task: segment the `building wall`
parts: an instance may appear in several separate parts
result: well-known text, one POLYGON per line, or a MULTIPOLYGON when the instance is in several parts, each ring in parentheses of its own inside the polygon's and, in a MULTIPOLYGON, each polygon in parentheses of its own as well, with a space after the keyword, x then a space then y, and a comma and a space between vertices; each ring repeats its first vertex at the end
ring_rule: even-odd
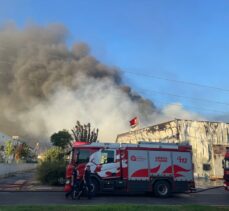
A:
POLYGON ((140 141, 178 143, 183 143, 185 142, 191 144, 193 149, 193 160, 195 167, 195 172, 196 176, 222 177, 223 174, 221 161, 222 161, 224 154, 223 150, 229 145, 229 124, 225 123, 203 121, 199 121, 185 120, 177 119, 172 121, 152 126, 138 130, 118 135, 116 141, 119 143, 136 143, 140 141), (203 169, 203 164, 210 165, 210 169, 203 169), (218 146, 218 150, 214 150, 214 146, 218 146))

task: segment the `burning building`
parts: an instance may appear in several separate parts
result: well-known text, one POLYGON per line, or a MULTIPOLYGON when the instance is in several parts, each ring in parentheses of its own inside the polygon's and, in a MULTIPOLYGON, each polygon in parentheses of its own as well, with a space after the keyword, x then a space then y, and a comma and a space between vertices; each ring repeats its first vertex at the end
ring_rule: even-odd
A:
POLYGON ((222 164, 222 160, 226 150, 226 146, 229 146, 229 123, 218 122, 202 121, 198 121, 179 119, 174 120, 170 121, 140 129, 121 134, 117 136, 116 142, 121 143, 136 143, 139 141, 157 142, 180 143, 188 143, 192 145, 193 151, 193 157, 195 176, 202 177, 212 177, 221 178, 223 174, 222 164))

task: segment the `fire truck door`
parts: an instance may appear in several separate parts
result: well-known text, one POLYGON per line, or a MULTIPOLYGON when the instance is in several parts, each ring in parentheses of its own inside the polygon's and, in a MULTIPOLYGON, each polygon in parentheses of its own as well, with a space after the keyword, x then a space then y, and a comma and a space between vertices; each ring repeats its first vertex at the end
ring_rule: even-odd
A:
POLYGON ((149 180, 149 176, 148 159, 148 152, 143 150, 129 150, 128 153, 128 179, 131 180, 149 180))
POLYGON ((101 169, 98 173, 101 177, 106 178, 112 177, 116 177, 120 176, 120 163, 118 160, 117 162, 116 155, 117 157, 116 152, 118 150, 110 149, 103 149, 101 152, 101 153, 100 163, 101 169))

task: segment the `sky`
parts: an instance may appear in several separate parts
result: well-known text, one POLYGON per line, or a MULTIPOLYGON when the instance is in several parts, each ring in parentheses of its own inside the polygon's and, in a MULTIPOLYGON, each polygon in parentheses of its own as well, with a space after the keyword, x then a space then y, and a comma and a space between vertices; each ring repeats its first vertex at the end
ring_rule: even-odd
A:
POLYGON ((213 118, 227 115, 229 104, 229 89, 228 85, 229 71, 229 1, 218 0, 157 0, 70 0, 66 1, 62 0, 0 0, 0 25, 10 21, 21 28, 32 22, 43 26, 52 23, 60 23, 66 26, 70 33, 69 40, 69 47, 74 41, 85 42, 90 46, 92 54, 102 62, 120 69, 124 82, 132 86, 137 92, 150 99, 160 108, 172 103, 180 103, 188 110, 196 112, 202 115, 207 115, 213 118))

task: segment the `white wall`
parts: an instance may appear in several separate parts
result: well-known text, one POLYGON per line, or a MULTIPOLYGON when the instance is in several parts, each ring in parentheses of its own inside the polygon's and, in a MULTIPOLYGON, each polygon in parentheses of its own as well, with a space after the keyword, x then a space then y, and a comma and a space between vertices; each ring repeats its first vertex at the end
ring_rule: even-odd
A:
POLYGON ((5 176, 11 173, 13 173, 22 171, 31 170, 36 168, 37 164, 24 163, 20 164, 9 164, 1 163, 0 166, 0 176, 5 176))

